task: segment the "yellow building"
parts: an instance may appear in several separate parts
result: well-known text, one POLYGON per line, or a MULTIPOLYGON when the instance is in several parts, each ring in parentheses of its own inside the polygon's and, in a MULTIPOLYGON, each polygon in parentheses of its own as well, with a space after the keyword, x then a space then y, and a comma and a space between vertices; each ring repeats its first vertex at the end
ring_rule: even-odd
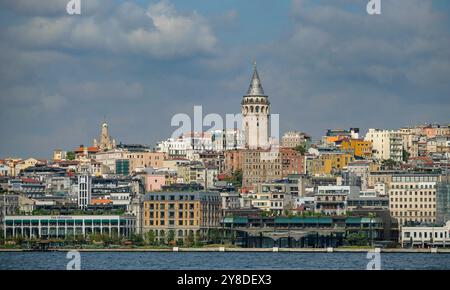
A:
POLYGON ((221 200, 219 192, 159 192, 157 193, 151 193, 145 196, 144 205, 143 228, 145 233, 151 231, 155 234, 155 238, 162 242, 173 242, 178 240, 182 240, 186 241, 187 238, 206 236, 209 230, 219 228, 221 216, 221 200))
POLYGON ((312 159, 312 175, 329 175, 340 171, 350 163, 354 160, 354 155, 347 153, 336 152, 331 153, 324 153, 320 155, 317 159, 312 159))
POLYGON ((371 141, 367 141, 360 139, 344 139, 346 140, 342 140, 340 147, 341 150, 353 150, 355 156, 367 158, 370 158, 372 155, 372 143, 371 141))

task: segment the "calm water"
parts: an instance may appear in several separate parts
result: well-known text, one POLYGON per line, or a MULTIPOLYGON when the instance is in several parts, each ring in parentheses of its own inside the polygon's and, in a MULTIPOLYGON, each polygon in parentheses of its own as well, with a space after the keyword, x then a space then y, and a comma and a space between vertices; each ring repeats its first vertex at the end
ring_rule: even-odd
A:
MULTIPOLYGON (((98 253, 86 252, 81 254, 81 269, 103 269, 107 270, 116 269, 200 269, 222 270, 231 269, 249 270, 254 269, 346 269, 365 270, 368 260, 365 253, 228 253, 214 252, 192 253, 180 252, 176 253, 168 252, 148 252, 144 253, 134 252, 104 252, 98 253)), ((0 256, 0 269, 25 269, 29 270, 44 269, 64 270, 68 261, 65 252, 27 252, 23 253, 3 252, 0 256)), ((450 270, 450 254, 435 254, 381 253, 381 269, 445 269, 450 270)))

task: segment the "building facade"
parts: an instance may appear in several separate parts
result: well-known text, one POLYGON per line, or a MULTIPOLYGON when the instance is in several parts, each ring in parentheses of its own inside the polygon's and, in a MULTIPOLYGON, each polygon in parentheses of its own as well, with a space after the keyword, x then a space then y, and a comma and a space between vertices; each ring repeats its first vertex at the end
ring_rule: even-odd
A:
POLYGON ((436 185, 439 179, 439 176, 434 174, 404 174, 396 174, 392 175, 392 180, 389 191, 390 205, 391 214, 394 218, 398 219, 399 225, 403 225, 412 223, 416 224, 421 223, 436 223, 436 185))
POLYGON ((403 157, 403 140, 401 131, 387 130, 373 129, 369 129, 369 130, 365 137, 365 140, 372 142, 373 156, 377 159, 382 160, 386 160, 391 159, 395 161, 402 161, 403 157))
POLYGON ((104 215, 48 216, 34 215, 28 215, 26 216, 6 216, 4 233, 6 238, 24 237, 29 238, 64 238, 70 236, 82 236, 87 237, 92 234, 106 234, 110 236, 127 237, 131 235, 134 231, 136 219, 134 216, 104 215))
POLYGON ((170 242, 195 236, 199 238, 208 234, 209 230, 218 228, 220 223, 221 215, 221 195, 217 192, 155 192, 147 194, 144 199, 143 214, 143 232, 153 231, 157 240, 170 242))

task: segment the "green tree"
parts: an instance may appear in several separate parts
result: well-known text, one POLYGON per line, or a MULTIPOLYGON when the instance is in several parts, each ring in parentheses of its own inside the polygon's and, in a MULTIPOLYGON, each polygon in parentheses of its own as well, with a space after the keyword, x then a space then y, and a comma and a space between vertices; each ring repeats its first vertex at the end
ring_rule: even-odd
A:
POLYGON ((155 245, 155 232, 153 230, 149 230, 149 232, 147 232, 146 236, 146 240, 147 244, 151 245, 155 245))
POLYGON ((404 150, 402 152, 402 159, 405 163, 406 162, 409 160, 410 154, 408 151, 404 150))
POLYGON ((302 155, 304 155, 306 152, 306 146, 304 144, 301 144, 297 145, 294 149, 302 155))
POLYGON ((175 231, 173 230, 169 230, 167 236, 167 241, 169 244, 174 242, 175 238, 175 231))
POLYGON ((346 244, 350 245, 351 246, 368 246, 369 244, 369 242, 367 236, 360 232, 358 233, 354 233, 348 234, 346 238, 345 239, 346 244))
POLYGON ((133 243, 134 244, 138 246, 140 246, 144 245, 144 241, 143 237, 139 234, 132 234, 130 237, 130 239, 133 243))
POLYGON ((243 174, 242 170, 239 169, 235 171, 230 175, 232 176, 227 176, 224 180, 228 182, 233 184, 233 186, 238 187, 242 187, 243 174))
POLYGON ((383 160, 381 164, 382 169, 386 170, 390 170, 394 169, 398 166, 398 162, 392 159, 386 159, 388 160, 383 160))
POLYGON ((186 246, 191 247, 195 244, 195 237, 192 231, 189 231, 186 242, 186 246))
POLYGON ((68 151, 66 155, 67 160, 74 160, 75 158, 75 153, 72 151, 68 151))

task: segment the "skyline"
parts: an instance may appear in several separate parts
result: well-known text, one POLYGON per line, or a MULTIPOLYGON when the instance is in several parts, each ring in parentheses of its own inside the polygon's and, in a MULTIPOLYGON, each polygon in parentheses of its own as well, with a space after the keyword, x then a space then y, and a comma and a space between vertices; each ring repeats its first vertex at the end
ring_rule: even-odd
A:
POLYGON ((0 146, 0 156, 49 156, 55 148, 73 149, 80 144, 88 145, 97 137, 100 124, 105 115, 109 122, 112 136, 125 143, 144 143, 154 147, 157 141, 168 138, 175 127, 170 127, 170 119, 177 113, 193 114, 193 105, 203 105, 203 113, 239 113, 241 99, 247 89, 251 74, 251 61, 256 58, 264 89, 271 99, 273 113, 280 113, 280 134, 295 129, 311 134, 315 140, 330 128, 360 127, 363 133, 369 128, 396 128, 424 123, 448 123, 450 85, 446 78, 450 73, 450 52, 449 7, 441 1, 383 1, 383 10, 380 16, 365 15, 364 1, 344 0, 328 3, 305 1, 285 1, 268 9, 269 1, 248 1, 239 6, 232 0, 225 4, 213 1, 199 5, 199 1, 104 1, 89 1, 90 9, 80 16, 68 16, 57 4, 67 1, 48 0, 42 2, 40 9, 31 9, 25 0, 1 4, 1 60, 5 65, 0 68, 0 131, 3 137, 0 146))

